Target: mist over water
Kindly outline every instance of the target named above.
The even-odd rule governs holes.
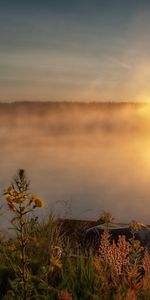
[[[0,104],[0,168],[0,191],[2,192],[4,187],[8,186],[13,176],[19,168],[24,168],[31,182],[31,191],[45,199],[46,204],[43,215],[52,209],[60,216],[83,219],[97,219],[103,210],[109,211],[119,221],[127,221],[134,219],[150,224],[150,106],[146,104],[73,104],[61,103],[57,104],[53,103],[17,103],[15,104]],[[2,219],[4,225],[8,215],[7,211]]]

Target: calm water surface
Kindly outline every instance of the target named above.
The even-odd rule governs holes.
[[[36,104],[22,104],[0,105],[0,188],[2,194],[3,188],[7,186],[18,168],[25,168],[28,176],[31,180],[31,185],[32,191],[45,199],[46,205],[43,214],[47,213],[51,209],[61,216],[86,219],[97,219],[103,210],[109,211],[119,221],[128,221],[132,219],[136,219],[143,222],[150,223],[150,109],[149,105],[82,105],[64,104],[58,105]],[[3,226],[8,216],[7,210],[3,218]]]

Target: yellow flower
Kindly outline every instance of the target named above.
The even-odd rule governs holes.
[[[37,198],[33,193],[30,198],[30,201],[35,201]]]
[[[20,203],[24,201],[25,199],[25,194],[23,193],[16,193],[14,197],[14,202],[16,203]]]
[[[44,201],[42,199],[38,198],[37,197],[34,201],[35,205],[35,207],[43,207],[44,205]]]

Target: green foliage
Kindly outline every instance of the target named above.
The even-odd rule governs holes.
[[[88,257],[84,257],[84,255],[79,251],[75,256],[71,254],[64,259],[62,273],[63,284],[63,288],[67,288],[73,295],[75,300],[78,299],[78,300],[83,299],[91,299],[91,295],[97,294],[95,293],[98,292],[98,287],[100,287],[99,283],[95,275],[95,270],[93,257],[91,253],[90,253]]]

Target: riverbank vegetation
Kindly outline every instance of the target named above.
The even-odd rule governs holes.
[[[135,232],[137,229],[136,221],[131,223],[133,235],[128,242],[124,236],[120,236],[117,242],[111,241],[110,233],[108,229],[104,230],[101,240],[98,252],[94,253],[92,249],[87,252],[83,246],[82,239],[84,226],[79,223],[77,228],[69,228],[69,223],[64,223],[56,219],[51,215],[45,221],[40,221],[37,217],[36,212],[44,206],[44,201],[37,196],[30,193],[29,183],[24,171],[20,169],[14,180],[4,192],[4,198],[12,215],[11,224],[11,229],[13,233],[10,239],[1,235],[0,246],[0,299],[7,300],[25,300],[29,299],[36,300],[107,300],[145,300],[150,299],[150,258],[149,249],[144,248],[135,238]],[[105,218],[109,216],[105,214]]]

